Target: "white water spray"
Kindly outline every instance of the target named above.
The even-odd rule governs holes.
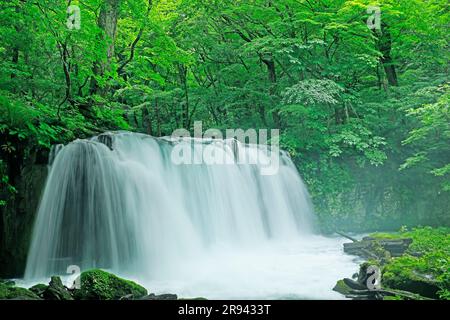
[[[177,294],[202,295],[225,298],[240,297],[298,296],[321,297],[332,288],[321,288],[320,293],[307,294],[294,270],[299,271],[302,279],[307,279],[307,272],[328,265],[323,255],[321,266],[304,260],[320,254],[314,250],[320,242],[342,267],[342,274],[355,265],[336,251],[330,251],[330,242],[312,235],[312,214],[307,191],[290,158],[282,152],[279,170],[276,175],[261,176],[258,165],[229,164],[219,165],[175,165],[171,160],[171,152],[178,143],[190,143],[195,153],[195,145],[212,141],[159,139],[141,134],[121,132],[85,140],[77,140],[59,149],[51,163],[50,171],[36,220],[25,275],[25,279],[36,279],[64,273],[69,265],[79,265],[82,270],[101,268],[135,279],[160,291],[177,290]],[[230,157],[235,156],[236,146],[230,148],[230,142],[214,140],[214,148]],[[237,144],[237,148],[259,157],[269,156],[259,146]],[[233,294],[227,288],[227,283],[236,286]],[[315,281],[309,281],[308,289]],[[298,262],[304,266],[299,269]]]

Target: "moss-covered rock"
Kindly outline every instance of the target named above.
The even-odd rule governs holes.
[[[46,300],[72,300],[74,299],[69,291],[63,284],[60,277],[54,276],[52,276],[49,285],[42,293],[43,298]]]
[[[112,274],[99,269],[95,269],[81,273],[81,288],[74,291],[74,295],[76,299],[85,300],[118,300],[124,297],[130,297],[130,294],[134,299],[143,297],[148,294],[147,290],[141,286],[131,281],[120,278]]]
[[[345,280],[338,280],[336,284],[333,289],[333,291],[335,291],[345,296],[349,295],[350,294],[352,289],[348,286],[347,285],[344,281]]]
[[[35,285],[29,289],[31,291],[41,298],[43,298],[43,293],[47,290],[48,286],[49,285],[41,284],[37,284]]]
[[[4,283],[0,283],[0,299],[10,299],[31,300],[40,300],[40,297],[30,290],[23,288],[10,285]]]
[[[382,279],[383,285],[390,288],[402,290],[418,294],[422,296],[427,297],[434,299],[438,299],[439,297],[438,293],[441,289],[436,281],[426,275],[422,275],[411,270],[406,269],[399,271],[389,265],[387,265],[384,270]]]
[[[177,300],[178,298],[176,294],[166,294],[156,295],[153,293],[150,294],[139,299],[142,300]]]

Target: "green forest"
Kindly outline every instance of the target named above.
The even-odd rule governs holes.
[[[33,217],[26,214],[34,204],[21,201],[34,192],[29,181],[40,178],[30,169],[35,164],[46,166],[51,146],[112,131],[123,130],[139,132],[158,137],[171,135],[178,128],[193,130],[194,121],[202,121],[203,128],[280,129],[280,147],[289,153],[310,192],[318,227],[322,233],[345,232],[406,231],[419,226],[450,227],[450,120],[449,41],[450,7],[447,0],[80,0],[0,0],[0,222],[0,242],[4,247],[0,271],[10,275],[16,267],[24,265]],[[441,280],[448,285],[448,247],[441,245],[433,263],[445,259],[446,278]],[[436,239],[424,231],[420,235],[435,242],[448,241],[448,229],[440,228]],[[17,248],[5,250],[13,243],[22,243]],[[448,291],[441,291],[441,297],[448,297]]]

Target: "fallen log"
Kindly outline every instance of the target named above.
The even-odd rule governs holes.
[[[397,290],[385,288],[380,288],[382,289],[372,290],[353,290],[355,289],[350,290],[350,294],[355,295],[381,295],[382,297],[389,296],[395,296],[400,297],[407,300],[433,300],[433,299],[426,297],[421,296],[421,295],[401,290]]]
[[[372,258],[384,258],[379,255],[384,255],[383,250],[388,252],[392,257],[397,257],[403,255],[406,251],[412,242],[412,239],[408,238],[400,239],[380,239],[369,237],[365,237],[360,241],[349,243],[344,243],[344,252],[355,255]]]
[[[344,233],[339,231],[335,231],[336,234],[341,235],[341,236],[350,240],[354,242],[358,242],[358,240],[357,239],[350,236]]]
[[[333,290],[340,293],[346,297],[351,299],[358,300],[382,300],[386,297],[399,297],[405,300],[434,300],[431,298],[422,296],[418,294],[402,290],[387,288],[373,289],[369,289],[362,284],[347,278],[338,281],[336,285]]]

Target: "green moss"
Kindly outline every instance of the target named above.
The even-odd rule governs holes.
[[[57,276],[52,276],[49,285],[42,294],[43,294],[43,297],[47,300],[73,300],[73,298],[71,294],[63,284],[61,278]]]
[[[48,286],[49,285],[41,284],[37,284],[30,288],[31,291],[44,291]]]
[[[386,296],[382,298],[384,299],[382,300],[405,300],[400,296]]]
[[[338,292],[344,295],[347,295],[351,293],[350,291],[352,290],[350,287],[345,284],[344,280],[338,280],[333,290],[334,291]]]
[[[37,295],[41,297],[48,287],[48,285],[42,284],[37,284],[35,285],[29,289],[31,291]]]
[[[0,283],[0,299],[31,299],[38,300],[40,299],[36,294],[29,290],[24,288],[12,286],[2,283]]]
[[[397,233],[375,233],[370,235],[370,237],[379,238],[392,239],[409,238],[414,239],[408,251],[411,252],[417,252],[444,251],[448,255],[450,255],[450,228],[440,227],[441,228],[422,227],[414,228],[409,231],[404,229]]]
[[[0,284],[3,284],[7,286],[15,286],[15,282],[11,280],[8,280],[0,279]]]
[[[398,239],[404,237],[404,236],[398,233],[374,233],[369,235],[370,237],[378,239]]]
[[[432,267],[426,263],[427,259],[407,255],[394,259],[388,264],[384,266],[382,274],[382,285],[390,288],[404,290],[422,295],[423,296],[433,298],[439,298],[438,291],[448,286],[444,281],[440,280],[440,276],[436,276],[433,272]]]
[[[120,278],[110,273],[97,269],[82,272],[81,277],[81,288],[75,292],[75,298],[83,300],[117,300],[127,295],[131,295],[135,298],[139,298],[147,295],[147,290],[141,286],[131,281]]]

